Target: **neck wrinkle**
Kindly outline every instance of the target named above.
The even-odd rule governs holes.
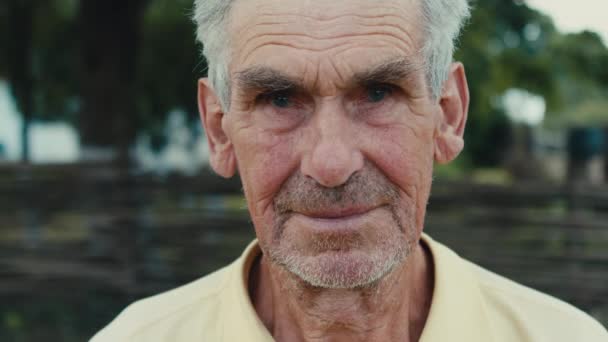
[[[251,280],[256,282],[258,286],[250,284],[250,294],[257,313],[276,341],[418,341],[429,313],[434,283],[432,257],[427,247],[421,241],[403,263],[372,287],[364,289],[348,290],[320,289],[310,287],[280,266],[273,264],[263,255],[252,269]]]

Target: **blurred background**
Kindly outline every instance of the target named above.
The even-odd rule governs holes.
[[[196,80],[207,70],[194,37],[194,25],[189,21],[193,0],[0,0],[0,341],[85,341],[117,315],[128,303],[197,278],[233,260],[254,236],[237,179],[226,181],[212,174],[207,165],[208,151],[195,104]],[[457,56],[466,66],[472,99],[464,152],[455,163],[437,168],[425,231],[464,256],[492,270],[576,305],[608,326],[608,58],[607,5],[604,0],[476,0],[473,17],[460,41]]]

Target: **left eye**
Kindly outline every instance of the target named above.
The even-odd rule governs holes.
[[[271,96],[270,100],[273,105],[279,108],[286,108],[290,106],[291,102],[289,96],[284,94],[276,94],[278,95]]]
[[[385,85],[376,85],[378,86],[373,86],[368,88],[367,91],[367,98],[370,102],[375,103],[381,102],[382,101],[392,94],[393,89],[389,86]]]
[[[277,108],[284,109],[289,107],[293,105],[293,94],[289,91],[271,91],[273,92],[264,93],[260,95],[256,98],[256,102],[263,102]]]

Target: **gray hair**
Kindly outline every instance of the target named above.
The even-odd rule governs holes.
[[[441,95],[443,84],[448,78],[450,65],[452,61],[456,41],[465,22],[470,16],[470,9],[467,0],[422,0],[422,12],[425,23],[425,43],[422,49],[423,56],[426,63],[426,78],[432,94],[436,100]],[[228,67],[230,59],[229,40],[227,26],[230,9],[235,0],[195,0],[194,14],[193,18],[197,26],[197,38],[203,45],[203,55],[207,58],[208,77],[211,84],[218,96],[223,109],[227,111],[229,107],[231,93],[230,88],[230,78]]]

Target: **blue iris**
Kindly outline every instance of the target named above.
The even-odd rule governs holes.
[[[290,100],[289,96],[284,94],[277,94],[271,97],[271,103],[275,106],[279,108],[285,108],[289,107],[291,103]]]
[[[370,102],[377,103],[383,101],[386,97],[390,95],[391,91],[390,87],[384,86],[376,86],[368,89],[368,94],[367,92],[368,99]]]

